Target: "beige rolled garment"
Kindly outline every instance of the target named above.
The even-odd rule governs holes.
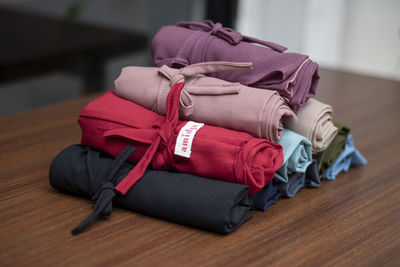
[[[311,141],[312,145],[312,154],[314,154],[325,150],[332,141],[336,135],[338,130],[334,125],[332,121],[332,113],[333,111],[331,106],[321,102],[314,99],[309,99],[306,103],[304,107],[300,109],[297,115],[298,119],[297,123],[287,125],[287,128],[305,137]]]

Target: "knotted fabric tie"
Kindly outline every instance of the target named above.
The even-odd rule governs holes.
[[[146,151],[143,157],[127,176],[114,188],[123,195],[142,177],[155,154],[161,143],[165,146],[174,140],[171,138],[174,134],[175,128],[178,122],[179,112],[179,100],[180,94],[184,86],[184,82],[180,82],[173,85],[167,98],[166,115],[166,119],[159,129],[137,130],[139,138],[143,136],[143,142],[148,143],[150,139],[146,138],[146,134],[150,134],[152,135],[157,134],[157,136]],[[116,130],[117,131],[111,131],[105,134],[105,136],[110,136],[115,135],[124,136]],[[172,152],[167,149],[168,154],[172,154]],[[131,136],[128,132],[127,134]]]
[[[241,70],[248,70],[252,68],[252,62],[237,62],[215,61],[203,62],[187,66],[178,70],[169,67],[164,65],[157,71],[167,78],[172,86],[177,83],[184,82],[186,78],[196,75],[226,71]],[[194,84],[185,84],[184,88],[183,88],[179,98],[180,106],[182,114],[189,117],[193,112],[194,106],[195,104],[190,95],[218,95],[239,94],[241,85],[238,83],[231,83],[226,85],[216,84],[200,84],[202,85]]]
[[[243,35],[241,33],[237,32],[230,28],[224,27],[219,23],[215,23],[210,20],[207,20],[203,22],[179,22],[177,26],[186,28],[194,30],[193,34],[188,38],[177,54],[175,58],[172,62],[174,66],[180,67],[189,65],[188,58],[190,54],[198,59],[198,60],[191,62],[198,62],[205,61],[201,59],[201,58],[205,51],[204,49],[200,52],[195,52],[193,55],[193,49],[198,46],[199,42],[204,39],[206,42],[210,42],[209,37],[212,35],[217,37],[227,42],[232,45],[236,45],[243,41],[253,43],[257,43],[270,48],[278,52],[284,52],[287,48],[275,43],[267,41],[260,40],[255,38]],[[208,35],[204,35],[204,32],[208,33]],[[208,47],[205,45],[202,47]]]
[[[272,42],[260,40],[255,38],[243,35],[241,33],[237,32],[232,29],[227,27],[222,27],[221,23],[215,23],[211,20],[207,20],[203,22],[187,22],[183,21],[178,23],[177,26],[188,28],[194,30],[200,30],[204,32],[208,32],[212,35],[214,35],[228,42],[233,45],[236,45],[242,41],[245,41],[253,43],[257,43],[270,48],[276,51],[280,52],[284,52],[287,48],[278,44]]]
[[[136,149],[132,147],[127,146],[118,156],[113,162],[107,173],[106,172],[103,185],[96,191],[92,199],[94,202],[95,200],[94,210],[90,216],[81,223],[74,229],[70,232],[74,235],[78,234],[93,220],[100,214],[108,216],[112,213],[112,200],[116,194],[114,188],[116,181],[116,174],[123,164],[131,155]],[[95,158],[97,152],[90,150],[88,153],[88,159],[91,163]],[[105,174],[96,174],[99,175],[103,175]]]
[[[212,72],[229,70],[246,69],[251,68],[252,64],[247,62],[243,63],[221,62],[208,62],[191,65],[181,69],[172,76],[168,71],[161,71],[164,75],[170,79],[172,87],[167,97],[166,112],[166,119],[159,129],[131,130],[126,131],[116,130],[108,131],[105,135],[106,137],[113,136],[120,136],[151,144],[142,158],[135,167],[114,189],[124,195],[143,175],[158,149],[161,143],[165,149],[164,148],[164,153],[168,153],[167,158],[172,159],[172,151],[168,148],[173,141],[173,137],[175,132],[175,128],[178,122],[179,116],[179,104],[181,97],[181,93],[185,85],[184,81],[185,77]],[[237,84],[233,87],[228,89],[229,92],[237,92]],[[196,86],[188,86],[190,92],[190,88],[196,92]],[[212,88],[206,92],[210,93],[213,91]],[[188,93],[184,94],[189,97]]]

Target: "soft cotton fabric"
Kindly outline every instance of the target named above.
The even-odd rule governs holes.
[[[120,76],[115,82],[115,93],[119,96],[132,101],[162,115],[166,115],[166,100],[171,87],[175,83],[184,81],[185,85],[180,96],[180,120],[191,120],[250,133],[257,137],[275,141],[280,139],[283,131],[283,123],[296,123],[296,116],[276,91],[258,89],[245,86],[238,83],[231,83],[215,78],[201,75],[205,73],[228,70],[249,68],[252,63],[212,62],[206,62],[185,67],[181,69],[173,69],[165,65],[160,68],[140,67],[135,66],[123,68]]]
[[[353,140],[352,135],[348,135],[346,145],[344,150],[338,157],[331,167],[323,174],[323,178],[326,179],[334,180],[339,173],[343,172],[347,172],[351,166],[357,167],[366,165],[367,161],[361,153],[355,148]]]
[[[309,188],[316,188],[320,187],[321,183],[321,180],[318,171],[318,167],[317,162],[314,158],[312,162],[310,165],[309,165],[306,171],[306,182],[305,186]]]
[[[226,234],[235,230],[242,224],[251,218],[250,207],[248,196],[248,187],[243,185],[203,178],[192,175],[161,171],[147,170],[142,179],[135,184],[124,196],[117,194],[112,202],[121,207],[134,211],[192,226],[201,228],[219,233]],[[107,155],[98,151],[92,150],[80,145],[72,145],[58,154],[51,164],[49,177],[51,186],[59,190],[91,198],[97,195],[103,190],[115,161]],[[134,165],[125,162],[111,175],[115,177],[116,184],[120,181],[130,172]]]
[[[273,204],[276,203],[279,198],[280,198],[281,194],[279,190],[279,186],[276,185],[271,181],[261,190],[250,196],[250,200],[252,209],[254,209],[262,211],[266,211],[267,208]]]
[[[328,147],[323,151],[312,156],[317,160],[318,172],[320,177],[330,168],[344,150],[346,145],[348,136],[350,132],[350,129],[336,122],[335,123],[335,127],[337,127],[338,131],[336,135]]]
[[[279,183],[279,189],[281,193],[282,197],[286,197],[290,198],[294,197],[297,192],[302,188],[305,187],[306,173],[304,172],[302,173],[292,173],[289,178],[288,181],[289,182]]]
[[[305,137],[312,142],[312,155],[322,151],[326,149],[332,141],[336,135],[338,130],[336,126],[334,126],[332,119],[332,107],[314,99],[309,99],[303,108],[299,111],[297,115],[298,119],[297,123],[287,125],[287,128]]]
[[[279,180],[286,183],[290,174],[295,173],[304,173],[309,165],[312,161],[312,152],[311,154],[312,147],[311,142],[304,137],[288,129],[284,129],[281,140],[277,141],[282,147],[283,151],[284,161],[281,168],[275,173],[275,179]]]
[[[280,192],[282,197],[293,198],[299,190],[304,187],[315,188],[320,186],[320,176],[319,178],[316,162],[314,159],[313,161],[307,168],[306,172],[300,173],[293,173],[289,175],[288,182],[284,183],[282,182],[278,182],[274,181],[279,187]]]
[[[179,98],[183,83],[179,83],[174,85],[169,94],[167,101],[167,116],[164,117],[132,102],[118,97],[112,92],[108,92],[91,102],[82,110],[78,121],[82,130],[82,136],[81,143],[92,148],[107,152],[115,157],[128,145],[136,146],[137,150],[128,160],[133,163],[138,163],[132,171],[114,189],[123,194],[140,179],[147,167],[151,163],[152,168],[158,170],[168,170],[194,174],[200,176],[249,185],[249,195],[262,189],[273,178],[275,171],[281,167],[283,160],[282,149],[280,145],[264,139],[256,138],[246,133],[213,126],[205,125],[197,132],[193,140],[190,159],[173,154],[177,135],[186,122],[178,120],[178,108]]]
[[[280,95],[284,98],[295,111],[304,105],[307,99],[315,95],[316,90],[319,79],[318,70],[318,65],[310,60],[308,56],[295,53],[284,53],[286,48],[277,44],[242,35],[238,32],[208,20],[203,22],[181,22],[174,26],[164,26],[154,37],[152,43],[152,52],[154,64],[158,66],[166,65],[177,68],[201,62],[216,61],[253,62],[253,70],[249,71],[234,71],[214,73],[208,75],[232,82],[236,82],[253,87],[278,91]]]

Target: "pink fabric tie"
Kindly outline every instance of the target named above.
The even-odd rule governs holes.
[[[204,74],[223,71],[251,69],[253,63],[247,62],[225,62],[219,61],[217,62],[208,62],[195,64],[187,66],[178,70],[172,69],[166,66],[162,67],[157,71],[170,80],[170,85],[180,82],[185,82],[185,78],[200,74]],[[238,94],[241,86],[239,83],[229,83],[222,86],[219,84],[209,84],[205,85],[189,84],[185,84],[180,97],[180,110],[184,116],[189,116],[193,114],[195,103],[192,99],[191,95],[221,95]]]

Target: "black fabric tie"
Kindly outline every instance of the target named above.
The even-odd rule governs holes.
[[[108,171],[105,177],[104,182],[101,187],[97,190],[92,199],[95,203],[93,212],[91,213],[89,217],[82,222],[75,228],[70,232],[74,235],[78,234],[93,220],[100,214],[108,216],[112,213],[112,201],[117,193],[114,189],[116,181],[116,176],[117,172],[121,167],[125,161],[129,158],[136,149],[128,145],[118,156],[113,162]],[[99,152],[89,150],[89,153],[97,153]],[[88,155],[88,159],[93,158]]]

